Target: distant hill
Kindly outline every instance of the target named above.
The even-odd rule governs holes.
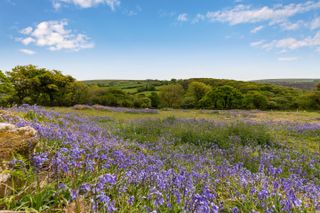
[[[92,86],[97,86],[101,88],[108,89],[110,88],[114,89],[118,89],[123,91],[130,95],[144,95],[148,96],[153,92],[158,92],[164,86],[169,84],[178,83],[182,85],[185,90],[187,90],[189,83],[193,81],[196,81],[204,83],[214,88],[223,86],[228,85],[238,89],[243,93],[247,93],[248,91],[257,90],[266,92],[277,93],[275,94],[285,93],[284,91],[297,94],[304,91],[300,87],[285,85],[285,82],[289,82],[290,80],[272,80],[246,81],[242,81],[226,79],[202,78],[192,78],[188,79],[182,79],[160,80],[153,80],[149,79],[143,80],[93,80],[88,80],[82,81],[86,84]],[[308,90],[316,84],[313,82],[313,85],[308,87]],[[309,81],[305,80],[304,83]],[[301,79],[300,82],[304,82]]]
[[[252,82],[267,84],[271,84],[283,86],[295,88],[307,90],[311,90],[315,89],[316,85],[320,83],[320,79],[267,79],[263,80],[256,80]]]
[[[168,83],[171,81],[149,80],[88,80],[83,82],[90,85],[96,85],[100,87],[104,87],[106,88],[111,87],[120,89],[125,91],[131,94],[135,94],[143,92],[144,88],[152,86],[157,89],[163,85]],[[306,90],[312,90],[316,88],[316,85],[320,83],[320,79],[265,79],[261,80],[255,80],[250,82],[261,84],[270,84],[294,88]],[[233,80],[211,79],[221,84],[225,83],[228,84]],[[239,82],[238,80],[233,82]],[[152,90],[146,89],[152,92]],[[196,78],[192,80],[197,80]]]
[[[89,91],[93,97],[91,103],[111,106],[134,107],[143,107],[148,108],[151,106],[156,108],[166,106],[172,107],[171,102],[166,102],[167,99],[162,98],[161,94],[168,94],[175,98],[168,101],[177,101],[180,108],[190,109],[195,108],[226,109],[273,109],[277,110],[314,109],[319,109],[317,99],[314,99],[314,90],[315,86],[320,80],[316,79],[281,79],[253,81],[239,81],[227,79],[199,78],[194,78],[190,79],[174,79],[161,81],[157,80],[98,80],[84,81],[89,87]],[[208,92],[204,94],[198,100],[194,94],[198,94],[205,86]],[[171,95],[171,90],[180,92],[177,97]],[[198,82],[197,87],[189,87],[192,82]],[[174,84],[179,87],[167,87],[167,85],[172,85]]]
[[[145,80],[92,80],[82,81],[85,83],[89,85],[96,85],[103,88],[113,88],[120,89],[130,94],[143,94],[147,95],[154,91],[157,91],[162,85],[167,84],[165,83],[169,81],[151,80],[147,80],[149,79]]]

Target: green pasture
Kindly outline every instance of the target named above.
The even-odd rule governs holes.
[[[288,148],[300,151],[304,153],[311,152],[320,152],[320,131],[308,131],[304,133],[300,133],[290,129],[289,126],[301,125],[305,124],[320,123],[320,112],[292,111],[260,111],[232,110],[228,111],[218,110],[187,110],[173,109],[159,110],[158,113],[143,113],[117,112],[94,110],[87,109],[83,110],[75,110],[71,108],[59,107],[50,109],[63,113],[74,113],[83,116],[87,116],[101,118],[100,124],[104,125],[113,126],[115,130],[120,128],[121,134],[131,133],[139,128],[140,133],[134,134],[136,140],[148,140],[148,136],[152,140],[156,140],[170,132],[178,132],[182,129],[184,131],[192,131],[195,127],[179,125],[178,127],[172,126],[161,131],[161,134],[153,134],[159,129],[164,128],[159,124],[163,121],[168,119],[187,119],[204,120],[213,122],[232,123],[244,122],[255,123],[265,126],[266,131],[271,135],[272,139],[275,143]],[[204,135],[204,131],[199,130],[191,137],[200,138]],[[151,134],[149,126],[153,126]]]

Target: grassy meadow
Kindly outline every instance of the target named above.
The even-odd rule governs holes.
[[[12,175],[12,182],[6,186],[6,196],[0,199],[0,206],[5,209],[39,212],[315,212],[319,210],[320,186],[320,112],[299,112],[227,110],[175,110],[171,109],[151,111],[116,108],[105,110],[65,108],[45,108],[29,105],[7,109],[8,114],[2,116],[1,120],[21,126],[30,125],[40,133],[40,142],[30,163],[18,155],[9,163],[11,170],[4,171]]]

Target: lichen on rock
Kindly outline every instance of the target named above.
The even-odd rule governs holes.
[[[12,124],[8,123],[0,123],[0,196],[4,196],[6,193],[6,186],[9,181],[10,183],[10,175],[5,171],[8,171],[8,167],[6,162],[10,161],[14,156],[14,155],[18,154],[22,156],[26,159],[30,160],[33,153],[34,149],[37,144],[37,131],[31,127],[28,126],[24,127],[18,127]]]
[[[11,159],[10,158],[15,154],[19,154],[28,159],[29,159],[37,143],[37,134],[36,130],[31,127],[27,127],[29,126],[19,128],[11,124],[7,123],[0,123],[0,162],[6,161]]]

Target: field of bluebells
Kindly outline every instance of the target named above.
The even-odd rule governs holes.
[[[320,123],[292,122],[261,122],[244,119],[235,121],[213,120],[169,117],[161,119],[138,119],[127,121],[121,121],[105,116],[94,116],[75,111],[70,113],[59,112],[35,106],[22,106],[8,109],[9,114],[1,119],[19,126],[31,126],[39,132],[40,142],[30,163],[19,156],[9,162],[13,179],[12,185],[8,186],[9,194],[0,199],[0,208],[4,209],[46,212],[194,212],[204,213],[231,212],[320,212]]]

